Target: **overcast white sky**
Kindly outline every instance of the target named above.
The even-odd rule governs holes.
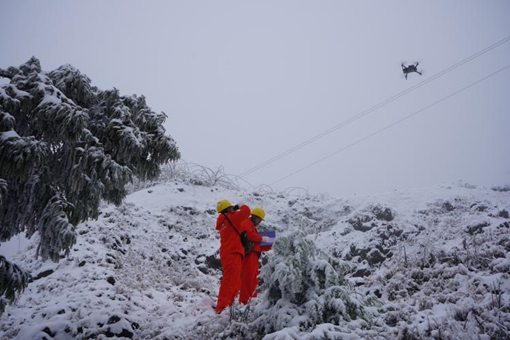
[[[144,94],[153,110],[167,112],[167,132],[175,138],[185,160],[213,168],[223,165],[228,173],[239,174],[389,98],[510,35],[510,1],[249,1],[2,1],[0,6],[0,67],[17,66],[34,56],[40,59],[44,70],[49,71],[69,62],[89,76],[100,89],[116,87],[124,94]],[[508,69],[474,87],[275,185],[274,188],[305,187],[312,193],[326,192],[336,196],[371,193],[406,188],[464,181],[485,186],[510,183],[510,73]],[[269,184],[391,123],[428,105],[510,63],[510,42],[490,52],[351,124],[246,177],[253,184]],[[419,61],[424,75],[411,74],[406,82],[399,63]]]

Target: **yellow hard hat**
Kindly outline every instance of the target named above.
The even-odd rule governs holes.
[[[232,206],[232,204],[227,200],[222,200],[218,202],[217,205],[216,209],[218,213],[219,213],[226,209],[227,208]]]
[[[262,208],[258,207],[256,207],[251,211],[251,215],[256,216],[264,220],[265,216],[265,212]]]

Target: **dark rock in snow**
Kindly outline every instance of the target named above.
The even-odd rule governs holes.
[[[198,215],[198,212],[192,207],[184,207],[183,205],[182,209],[186,212],[187,212],[191,215]]]
[[[442,206],[446,211],[450,212],[454,210],[455,208],[451,203],[447,202],[445,202]]]
[[[394,215],[390,208],[384,208],[380,206],[375,206],[372,210],[372,212],[376,218],[376,219],[384,221],[391,221],[394,219]]]
[[[486,222],[475,226],[469,226],[467,232],[471,235],[479,234],[484,232],[483,228],[485,228],[489,226],[490,224]]]
[[[52,274],[54,271],[50,269],[51,270],[47,270],[40,273],[35,277],[34,276],[33,281],[36,281],[40,279],[48,276]]]
[[[352,275],[354,277],[363,277],[370,276],[371,272],[369,269],[365,268],[359,268],[361,269],[357,269]]]
[[[381,229],[376,231],[377,232],[379,236],[383,241],[392,240],[388,243],[393,244],[402,236],[403,232],[401,229],[396,228],[389,224],[389,225],[386,226],[386,230]]]
[[[111,285],[115,285],[116,281],[114,278],[114,277],[111,276],[107,278],[107,282],[111,284]]]
[[[120,237],[122,241],[126,243],[126,244],[130,244],[131,243],[131,239],[129,235],[121,235]]]
[[[209,295],[211,294],[211,291],[210,290],[205,288],[201,288],[200,291],[201,292],[206,294]]]
[[[363,224],[360,219],[355,219],[357,220],[349,220],[349,221],[355,230],[363,232],[371,231],[370,230],[377,226],[375,223],[369,224],[371,225]]]
[[[217,255],[218,254],[212,254],[214,255],[207,256],[205,262],[208,268],[215,269],[220,269],[222,268],[220,259],[219,258]]]
[[[207,275],[209,274],[209,272],[208,268],[202,265],[203,266],[197,266],[197,269],[201,272]]]
[[[505,238],[501,239],[498,243],[498,245],[502,246],[506,249],[505,250],[510,252],[510,239],[508,238]]]
[[[398,323],[399,321],[398,314],[395,312],[388,312],[386,315],[385,319],[385,323],[389,326],[391,327],[395,327]],[[408,339],[414,339],[414,337],[412,338],[405,338]]]
[[[83,267],[86,263],[86,261],[81,261],[78,266],[81,267]]]
[[[351,244],[350,248],[350,252],[348,257],[351,259],[357,256],[358,256],[363,260],[365,260],[367,255],[370,251],[370,249],[358,249],[355,245]]]
[[[370,251],[367,257],[367,260],[371,266],[381,263],[385,260],[385,258],[378,249],[372,249],[374,250]]]
[[[109,318],[111,319],[109,319],[107,324],[111,325],[112,324],[116,323],[120,321],[120,318],[118,316],[114,315],[111,317]]]
[[[196,265],[200,265],[204,263],[206,258],[205,255],[200,255],[196,257],[194,262],[195,262]]]
[[[505,210],[500,211],[498,216],[503,218],[507,218],[508,220],[509,216],[509,212],[508,211],[504,209]]]
[[[104,335],[111,338],[116,337],[133,338],[134,334],[134,333],[126,329],[122,329],[122,332],[116,334],[110,331],[112,330],[108,329],[105,333]]]
[[[47,334],[51,337],[54,337],[55,336],[55,332],[54,334],[49,327],[47,327],[42,330],[42,331]]]

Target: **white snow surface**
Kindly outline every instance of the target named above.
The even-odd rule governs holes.
[[[235,335],[226,335],[221,331],[229,325],[229,310],[218,316],[213,311],[219,288],[221,270],[217,269],[219,238],[215,228],[215,203],[221,199],[266,209],[266,219],[261,229],[276,230],[280,237],[300,228],[325,257],[337,257],[350,266],[346,274],[352,297],[373,301],[365,307],[373,316],[368,323],[362,320],[343,325],[322,324],[311,330],[304,330],[293,324],[260,337],[266,339],[396,339],[411,333],[426,338],[471,338],[489,339],[489,334],[499,331],[501,338],[510,337],[510,218],[510,193],[463,185],[422,188],[340,199],[318,196],[232,190],[219,187],[192,186],[176,180],[140,190],[128,196],[121,206],[103,205],[99,220],[84,222],[77,227],[78,239],[69,256],[56,263],[36,260],[37,239],[31,240],[26,250],[7,259],[32,273],[34,280],[0,318],[0,339],[74,339],[103,338],[166,339],[236,339]],[[262,304],[265,295],[261,292],[253,304]],[[391,214],[376,215],[388,208]]]
[[[0,132],[0,141],[5,141],[13,138],[17,138],[21,137],[17,134],[17,132],[13,130],[9,130],[9,131]]]

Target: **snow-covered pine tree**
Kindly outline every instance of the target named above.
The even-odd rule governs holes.
[[[299,231],[285,237],[280,237],[273,247],[273,251],[267,264],[262,267],[260,276],[263,283],[260,290],[265,291],[263,299],[265,301],[254,309],[255,319],[251,324],[258,334],[267,334],[279,331],[285,328],[296,327],[299,331],[310,332],[317,326],[324,323],[339,325],[360,318],[367,317],[361,302],[349,296],[344,278],[342,265],[334,259],[322,259],[312,241],[306,239],[303,232]]]
[[[16,265],[8,261],[7,261],[5,257],[0,255],[0,316],[4,310],[7,303],[12,303],[16,296],[16,292],[22,292],[26,287],[31,276],[26,272],[22,270]]]
[[[164,122],[166,118],[165,113],[155,113],[147,105],[144,96],[121,96],[117,90],[102,91],[91,85],[91,80],[71,65],[65,65],[49,73],[42,72],[39,60],[33,57],[18,68],[0,69],[0,77],[8,78],[11,82],[0,86],[0,200],[0,241],[4,241],[21,232],[25,232],[29,238],[38,230],[41,236],[38,253],[43,259],[59,260],[63,251],[67,254],[76,240],[75,225],[90,218],[97,218],[99,204],[102,199],[119,205],[126,194],[125,186],[135,176],[145,180],[158,177],[160,165],[181,158],[173,139],[165,134]]]

